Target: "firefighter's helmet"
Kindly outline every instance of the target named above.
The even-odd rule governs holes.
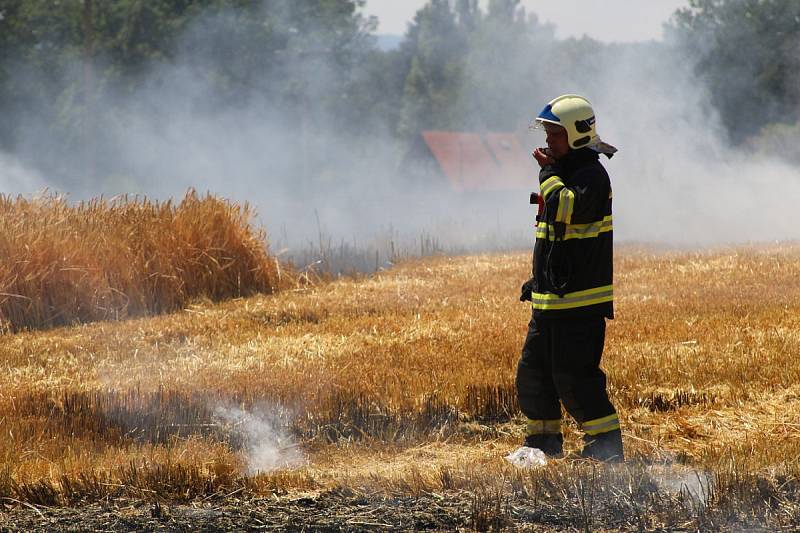
[[[602,142],[597,134],[595,124],[595,115],[591,103],[584,97],[571,94],[566,94],[558,97],[549,102],[536,118],[534,127],[542,127],[544,123],[556,124],[565,128],[568,138],[568,142],[571,148],[576,149],[591,147],[601,152],[613,154],[616,149]]]

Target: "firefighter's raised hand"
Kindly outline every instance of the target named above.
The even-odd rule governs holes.
[[[538,163],[542,168],[546,166],[555,164],[555,159],[553,159],[549,153],[549,148],[536,148],[532,154]]]

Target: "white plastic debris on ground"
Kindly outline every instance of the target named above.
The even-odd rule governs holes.
[[[537,448],[532,448],[523,446],[505,457],[506,460],[515,466],[521,468],[530,468],[543,466],[547,464],[547,458],[543,451]]]

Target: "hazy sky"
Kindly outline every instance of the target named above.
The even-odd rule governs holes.
[[[662,38],[662,25],[677,8],[687,5],[688,0],[522,0],[522,5],[530,12],[536,13],[542,21],[548,21],[556,25],[558,37],[579,37],[585,34],[602,41],[628,42]],[[427,0],[367,0],[365,12],[378,17],[380,22],[379,33],[394,34],[404,34],[407,25],[417,10],[425,4]]]

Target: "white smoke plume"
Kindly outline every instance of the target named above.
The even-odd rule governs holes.
[[[620,153],[606,164],[615,186],[615,234],[618,239],[694,245],[759,242],[800,238],[800,211],[793,207],[800,195],[800,182],[796,168],[789,161],[741,147],[734,147],[726,138],[712,104],[713,98],[696,79],[690,62],[676,51],[642,45],[618,50],[605,59],[601,67],[603,76],[580,88],[594,96],[601,136],[620,148]]]
[[[43,177],[35,170],[28,167],[12,154],[0,152],[0,192],[7,193],[25,193],[29,194],[41,191],[47,187],[47,183]]]
[[[264,473],[281,469],[295,467],[305,462],[305,457],[287,431],[285,422],[277,411],[258,408],[248,411],[235,407],[218,406],[215,410],[215,415],[221,424],[225,425],[230,433],[242,439],[245,447],[244,452],[247,463],[247,474],[253,474]]]
[[[674,495],[683,494],[691,500],[696,507],[706,507],[709,499],[713,494],[713,477],[711,473],[672,463],[663,463],[647,466],[647,472],[650,478],[663,493]]]
[[[294,249],[320,245],[321,234],[336,243],[369,244],[377,234],[391,234],[399,242],[429,234],[446,249],[474,249],[532,245],[532,213],[524,190],[518,196],[474,195],[468,198],[437,184],[410,183],[401,164],[407,147],[392,134],[366,136],[346,123],[331,124],[319,116],[289,116],[266,97],[253,97],[230,106],[229,96],[218,94],[208,78],[209,53],[219,47],[214,39],[228,39],[226,11],[198,18],[178,41],[180,51],[167,63],[150,65],[147,81],[126,94],[109,96],[116,112],[103,136],[117,140],[116,149],[99,155],[120,169],[117,175],[89,183],[77,171],[57,184],[0,157],[0,176],[6,192],[34,192],[46,184],[77,199],[104,194],[137,193],[160,198],[181,196],[189,186],[256,205],[272,240]],[[594,103],[600,136],[620,149],[619,154],[605,163],[614,184],[616,240],[703,246],[724,243],[760,242],[800,238],[800,212],[794,204],[800,196],[800,183],[796,169],[784,160],[729,145],[713,109],[713,96],[704,90],[685,51],[662,43],[607,45],[585,40],[559,41],[543,30],[534,49],[508,50],[500,73],[493,57],[466,65],[465,78],[491,81],[503,73],[530,72],[532,55],[541,53],[541,65],[510,94],[497,94],[497,101],[512,102],[521,125],[529,122],[548,100],[562,93],[580,93]],[[313,93],[324,94],[337,68],[326,55],[298,58],[286,74]],[[33,113],[19,143],[21,157],[30,165],[50,142]],[[324,162],[324,171],[312,176],[297,170],[297,161]],[[538,189],[537,170],[531,158],[529,192]],[[75,161],[64,161],[65,168],[81,169],[83,154],[75,154]],[[247,72],[255,86],[270,73]],[[462,109],[486,108],[487,102],[465,102]],[[543,141],[529,136],[527,149]]]

